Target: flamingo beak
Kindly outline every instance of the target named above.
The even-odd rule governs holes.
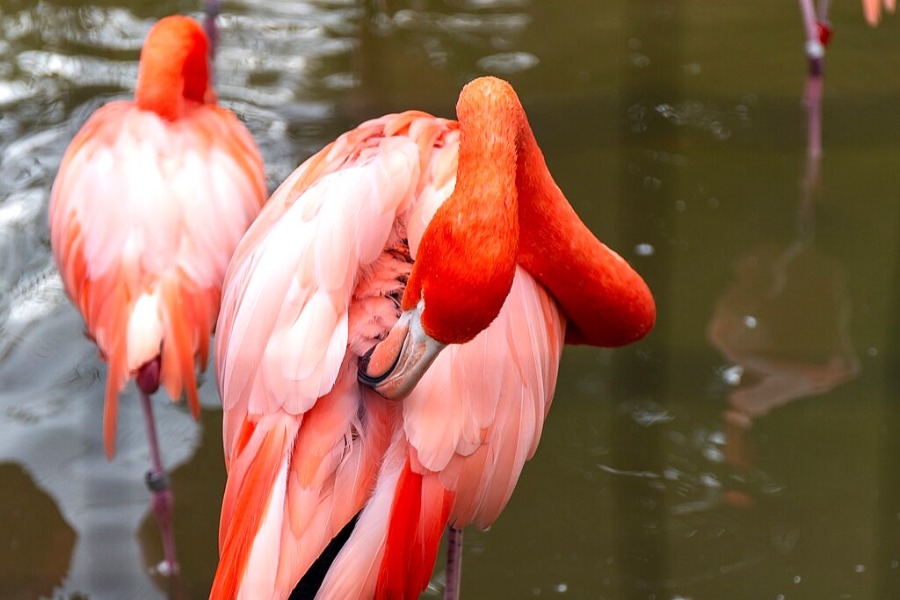
[[[391,329],[387,337],[360,359],[358,379],[362,384],[370,387],[385,398],[398,400],[408,395],[414,388],[440,352],[446,345],[429,336],[423,329],[420,318],[422,303],[414,309],[405,311]]]

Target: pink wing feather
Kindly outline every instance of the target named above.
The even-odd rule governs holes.
[[[430,576],[443,530],[448,523],[460,528],[471,523],[483,528],[492,524],[509,500],[525,462],[534,454],[552,398],[565,331],[565,322],[553,299],[524,270],[518,268],[510,295],[496,321],[469,343],[444,349],[410,396],[404,399],[403,422],[399,424],[378,472],[377,483],[351,535],[327,574],[317,598],[329,600],[382,597],[417,598]],[[420,477],[414,502],[405,497],[402,483],[411,473]],[[400,543],[391,547],[390,538],[396,533]]]
[[[239,246],[227,276],[217,335],[218,377],[225,410],[224,439],[228,475],[220,531],[220,566],[211,597],[285,598],[328,542],[364,505],[399,412],[371,391],[360,387],[356,379],[356,359],[375,342],[367,334],[372,316],[351,310],[359,282],[370,282],[386,244],[399,242],[396,220],[415,199],[421,173],[419,147],[406,137],[381,137],[387,118],[348,133],[300,167],[277,191]],[[391,326],[395,314],[382,327]]]
[[[469,343],[446,348],[404,403],[404,429],[414,451],[413,457],[422,471],[438,473],[442,484],[457,496],[450,519],[452,525],[460,528],[471,523],[483,528],[488,526],[497,518],[511,496],[525,462],[532,457],[537,447],[555,388],[566,323],[557,306],[546,291],[524,269],[518,268],[511,291],[497,319]]]

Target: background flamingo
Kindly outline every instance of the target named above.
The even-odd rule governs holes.
[[[323,598],[416,597],[429,580],[444,526],[490,525],[508,501],[525,461],[534,454],[552,397],[563,341],[619,346],[644,336],[655,321],[655,307],[646,285],[624,260],[596,240],[575,214],[551,178],[514,91],[506,82],[485,77],[466,86],[457,105],[459,123],[416,112],[385,116],[350,131],[299,167],[279,188],[239,246],[226,277],[217,338],[217,373],[223,398],[225,454],[228,477],[220,525],[220,560],[211,598],[286,598],[296,585]],[[328,572],[306,573],[336,535],[345,540]]]
[[[108,365],[103,431],[108,458],[114,455],[118,393],[132,376],[141,392],[153,464],[146,480],[154,495],[153,504],[162,530],[167,563],[175,568],[174,542],[171,531],[171,497],[158,449],[149,395],[162,385],[173,400],[185,395],[195,417],[199,410],[195,369],[205,369],[211,332],[218,311],[221,283],[231,252],[264,201],[265,185],[261,159],[249,133],[231,112],[217,106],[208,75],[208,40],[198,22],[178,15],[161,20],[148,34],[141,57],[134,102],[111,102],[94,113],[68,147],[52,189],[49,216],[52,246],[67,292],[84,317],[88,331]]]

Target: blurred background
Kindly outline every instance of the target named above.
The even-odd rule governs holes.
[[[826,59],[826,78],[820,103],[806,87],[803,27],[796,2],[680,0],[226,0],[222,7],[216,77],[219,99],[247,123],[265,156],[270,190],[323,144],[367,118],[415,107],[451,118],[460,86],[476,76],[493,73],[514,83],[558,184],[592,230],[645,276],[660,307],[657,327],[643,342],[620,350],[567,347],[544,439],[505,512],[489,532],[467,532],[462,597],[491,599],[545,597],[623,600],[890,599],[900,594],[900,320],[900,180],[900,15],[868,28],[858,0],[839,0],[830,11],[835,34]],[[175,585],[155,575],[162,553],[142,477],[148,461],[141,413],[132,387],[120,404],[118,457],[108,464],[100,444],[104,368],[60,286],[50,254],[46,218],[49,190],[64,147],[93,110],[108,100],[131,96],[141,41],[154,20],[171,13],[200,14],[200,1],[0,0],[0,598],[206,598],[216,563],[218,516],[224,480],[217,392],[211,375],[201,389],[206,408],[196,424],[182,407],[157,403],[165,464],[172,470],[181,579]],[[809,157],[809,132],[821,127],[822,158]],[[440,566],[427,597],[441,588]]]

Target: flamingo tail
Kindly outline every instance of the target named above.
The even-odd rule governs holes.
[[[409,459],[407,459],[398,481],[391,512],[384,553],[378,578],[376,597],[416,599],[427,586],[435,563],[439,543],[450,516],[454,495],[438,484],[436,477],[423,475],[412,470]]]
[[[284,497],[290,453],[298,427],[295,419],[282,417],[257,424],[250,436],[246,447],[239,458],[232,463],[224,497],[220,527],[220,558],[209,600],[231,600],[237,597],[243,585],[253,574],[248,567],[253,560],[273,560],[276,565],[279,552],[281,523],[284,516]],[[268,557],[254,556],[259,552],[266,553]],[[242,476],[232,476],[237,471],[242,471]],[[258,539],[259,535],[268,538],[264,542]],[[274,585],[269,582],[268,589]]]

